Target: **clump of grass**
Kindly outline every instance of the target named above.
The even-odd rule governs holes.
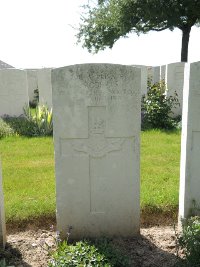
[[[1,118],[0,119],[0,139],[4,137],[5,137],[9,136],[14,135],[15,132],[14,131],[11,126],[7,123]]]

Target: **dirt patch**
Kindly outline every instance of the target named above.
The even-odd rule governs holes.
[[[141,228],[141,235],[137,237],[124,239],[118,238],[112,240],[113,245],[126,253],[131,258],[131,266],[138,267],[154,267],[159,266],[169,267],[173,266],[177,263],[178,257],[176,256],[177,252],[176,240],[174,228],[173,226],[153,226],[155,227]],[[5,251],[0,257],[6,257],[10,264],[19,267],[47,267],[50,257],[44,243],[46,242],[51,249],[55,249],[55,232],[50,230],[27,230],[23,232],[14,233],[7,235],[7,246]],[[182,256],[181,251],[178,256]]]

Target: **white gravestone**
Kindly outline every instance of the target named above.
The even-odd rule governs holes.
[[[57,225],[62,237],[66,236],[67,229],[72,227],[72,238],[107,236],[132,236],[139,233],[139,217],[140,157],[140,137],[140,109],[141,87],[141,70],[135,67],[107,64],[85,64],[60,68],[52,71],[54,136],[56,171],[57,209]]]
[[[177,107],[172,110],[174,113],[173,117],[174,116],[182,115],[182,110],[183,92],[184,74],[185,63],[183,62],[180,62],[176,63],[172,63],[167,65],[167,77],[166,82],[167,80],[167,96],[174,96],[175,92],[178,94],[178,100],[180,104],[180,106],[175,106]]]
[[[151,66],[153,67],[148,67],[148,79],[150,80],[151,84],[155,84],[159,82],[160,80],[160,66]]]
[[[23,109],[25,105],[28,105],[29,101],[28,97],[28,93],[27,78],[26,71],[22,70],[14,69],[3,69],[1,70],[0,71],[0,116],[6,115],[13,116],[19,116],[23,114]]]
[[[142,76],[141,85],[141,96],[147,95],[147,81],[148,77],[147,72],[147,66],[141,65],[131,65],[131,66],[140,68],[141,70],[141,78]]]
[[[6,231],[5,220],[4,205],[3,188],[2,179],[2,175],[1,160],[0,162],[0,248],[4,248],[5,247],[6,239]]]
[[[42,105],[46,105],[50,108],[52,108],[52,92],[51,75],[51,69],[49,68],[42,68],[44,69],[39,69],[37,72],[38,80],[39,98],[39,104]]]
[[[179,218],[185,218],[193,214],[196,215],[200,215],[200,149],[200,62],[190,64],[190,77],[189,74],[189,66],[185,65],[185,78],[183,96],[183,105],[182,126],[181,149],[181,157],[180,180],[179,210]],[[197,211],[196,206],[198,209]]]
[[[38,85],[37,70],[35,69],[29,69],[25,70],[27,71],[27,77],[28,89],[29,101],[33,101],[34,99],[35,94],[34,93],[35,90],[38,89]]]
[[[167,70],[166,65],[162,65],[160,68],[160,79],[164,81],[166,84],[166,75],[167,77],[166,70]]]

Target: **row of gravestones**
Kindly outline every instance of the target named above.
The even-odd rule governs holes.
[[[176,92],[180,105],[173,109],[174,115],[172,116],[177,116],[182,115],[183,90],[184,79],[185,73],[185,68],[187,67],[187,63],[179,62],[177,63],[173,63],[165,65],[153,67],[149,67],[140,65],[133,65],[133,66],[141,68],[142,74],[142,84],[141,91],[142,95],[146,95],[147,93],[147,81],[149,80],[151,85],[160,82],[162,79],[166,85],[166,96],[174,96]]]
[[[72,238],[107,236],[132,236],[139,233],[140,207],[140,119],[141,69],[128,66],[105,64],[85,64],[65,67],[52,70],[52,77],[54,120],[54,137],[56,180],[57,227],[62,237],[66,237],[68,231],[71,231]],[[194,208],[194,202],[197,208],[200,204],[200,167],[199,163],[200,153],[200,62],[188,65],[185,70],[183,108],[183,122],[181,152],[181,167],[179,217],[187,217],[192,212],[197,215],[199,210]],[[5,236],[4,231],[3,202],[1,196],[1,211],[0,218],[1,226],[0,230],[1,242]]]
[[[18,116],[23,114],[23,107],[29,103],[29,101],[33,101],[34,95],[35,90],[39,89],[39,101],[40,105],[47,104],[51,109],[52,105],[52,94],[51,73],[51,69],[47,69],[31,69],[27,70],[7,69],[0,71],[0,117],[6,114],[12,116]],[[184,76],[185,66],[187,64],[179,62],[181,63],[174,63],[157,67],[150,67],[139,65],[132,65],[141,69],[142,74],[141,95],[147,94],[147,80],[150,79],[154,83],[159,82],[162,78],[167,85],[167,96],[174,95],[175,91],[177,92],[180,106],[173,110],[175,116],[182,114],[182,96]]]
[[[8,115],[11,116],[19,116],[23,114],[23,108],[30,103],[28,101],[32,101],[34,97],[34,90],[37,89],[39,90],[39,102],[41,105],[46,104],[50,107],[52,107],[52,98],[51,75],[51,69],[26,70],[12,69],[2,69],[0,72],[0,116]]]

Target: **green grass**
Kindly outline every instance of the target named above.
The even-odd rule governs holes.
[[[51,137],[30,138],[14,137],[9,137],[0,140],[0,154],[2,159],[4,186],[4,192],[6,215],[7,221],[15,221],[34,217],[55,215],[55,183],[54,164],[53,141]],[[164,210],[177,208],[178,204],[179,174],[180,150],[180,132],[164,132],[156,130],[142,132],[141,137],[141,205],[142,209],[149,207],[158,209],[160,208]]]
[[[7,221],[12,221],[30,218],[31,217],[37,217],[41,215],[48,215],[55,214],[55,182],[54,167],[53,144],[52,138],[32,138],[11,137],[0,140],[0,152],[2,160],[3,171],[5,208]]]
[[[143,131],[141,137],[141,207],[143,208],[148,206],[158,208],[162,208],[163,210],[174,209],[178,207],[179,176],[180,160],[180,144],[181,138],[180,131],[168,132],[163,132],[159,130]]]

